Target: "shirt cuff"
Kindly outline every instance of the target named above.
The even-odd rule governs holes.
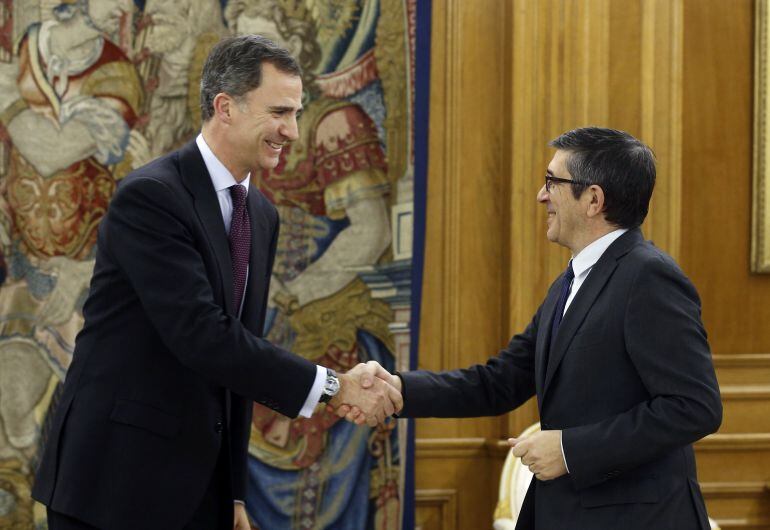
[[[324,387],[327,371],[324,367],[317,365],[317,373],[314,382],[303,406],[298,415],[309,419],[310,418],[319,402]]]
[[[561,451],[564,463],[566,469],[568,474],[570,473],[569,470],[564,451],[562,439],[562,435],[563,431],[560,431],[560,441]]]

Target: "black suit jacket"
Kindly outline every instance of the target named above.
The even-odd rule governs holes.
[[[229,455],[234,499],[245,497],[247,449],[253,400],[291,417],[298,415],[316,375],[316,366],[261,339],[269,283],[278,234],[277,210],[252,186],[247,200],[252,236],[248,285],[240,321],[231,313],[233,284],[228,242],[216,193],[197,146],[193,141],[180,150],[159,159],[127,176],[121,183],[100,226],[94,275],[84,308],[85,326],[77,338],[73,360],[66,377],[63,394],[34,484],[33,497],[57,511],[104,529],[179,529],[188,522],[208,486],[220,449]]]
[[[485,364],[462,370],[439,373],[417,371],[402,374],[406,398],[402,416],[464,417],[499,414],[510,411],[536,393],[543,430],[562,430],[562,443],[570,473],[552,481],[532,480],[516,529],[560,530],[575,529],[709,529],[704,503],[697,482],[692,442],[719,428],[722,410],[719,392],[700,311],[700,300],[694,287],[671,258],[643,239],[640,231],[634,228],[616,240],[594,266],[566,312],[556,337],[551,337],[551,324],[559,295],[561,276],[550,287],[547,297],[524,332],[513,337],[507,347]]]

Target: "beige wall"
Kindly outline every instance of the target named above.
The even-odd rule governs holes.
[[[528,322],[553,278],[564,268],[567,251],[546,242],[542,208],[534,200],[551,153],[546,142],[564,130],[591,123],[625,129],[649,143],[658,155],[659,175],[651,212],[644,228],[647,237],[676,257],[699,289],[726,407],[722,431],[697,445],[700,478],[711,514],[724,528],[770,528],[770,353],[770,283],[770,277],[749,274],[753,35],[754,3],[749,0],[528,0],[433,0],[428,215],[420,353],[420,367],[431,369],[453,368],[484,361]],[[491,527],[499,470],[506,452],[502,441],[538,419],[532,402],[506,417],[458,420],[422,420],[417,423],[418,521],[424,529],[473,529]]]

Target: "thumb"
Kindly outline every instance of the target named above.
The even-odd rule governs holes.
[[[379,377],[382,378],[382,371],[389,376],[390,375],[377,362],[372,360],[367,362],[364,366],[359,382],[363,388],[369,388],[373,386],[375,377]]]

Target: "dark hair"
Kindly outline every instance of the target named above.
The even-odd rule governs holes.
[[[301,67],[288,51],[268,39],[257,35],[245,35],[225,38],[215,45],[206,60],[201,77],[200,100],[202,121],[206,122],[214,116],[213,101],[217,94],[226,93],[237,99],[242,97],[248,92],[259,87],[262,79],[262,63],[271,63],[279,71],[301,77]]]
[[[631,228],[641,225],[648,212],[650,199],[655,185],[656,169],[654,153],[649,147],[626,132],[611,129],[595,127],[586,127],[572,130],[563,134],[551,141],[549,145],[557,149],[569,152],[566,167],[572,178],[581,185],[572,187],[572,192],[575,198],[579,198],[588,185],[597,185],[602,188],[605,198],[604,216],[607,222],[623,228]]]

